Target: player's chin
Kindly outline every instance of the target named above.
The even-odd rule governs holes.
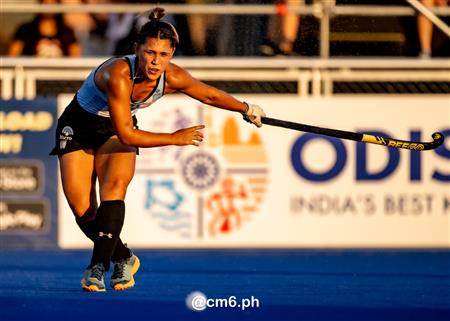
[[[156,72],[148,71],[147,74],[147,78],[150,80],[156,80],[160,77],[161,73],[162,72]]]
[[[160,77],[150,73],[147,73],[147,76],[146,74],[148,80],[152,80],[150,81],[156,80]]]

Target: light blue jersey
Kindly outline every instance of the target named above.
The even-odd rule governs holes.
[[[101,65],[93,69],[78,91],[76,96],[79,104],[82,108],[91,113],[105,117],[110,117],[109,108],[107,104],[107,97],[106,93],[100,90],[95,83],[95,74]],[[144,101],[133,101],[131,96],[130,99],[130,107],[132,115],[136,114],[138,109],[149,107],[153,103],[164,95],[165,79],[165,72],[160,76],[154,89]],[[136,76],[136,55],[128,55],[124,57],[130,65],[130,76],[133,82],[133,89]]]

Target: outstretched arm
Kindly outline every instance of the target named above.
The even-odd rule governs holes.
[[[208,85],[191,76],[187,71],[174,64],[170,64],[167,74],[167,80],[169,88],[174,91],[178,91],[183,93],[206,104],[214,106],[219,108],[242,113],[247,121],[254,123],[256,126],[261,127],[261,117],[266,115],[264,112],[259,106],[242,102],[225,92],[214,87]]]
[[[182,92],[195,99],[209,105],[224,109],[244,113],[248,107],[245,103],[241,102],[225,92],[204,83],[191,76],[187,71],[174,64],[170,64],[167,74],[168,85],[172,90]]]

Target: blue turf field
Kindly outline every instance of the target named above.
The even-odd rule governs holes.
[[[450,251],[338,251],[260,250],[135,250],[141,261],[141,268],[136,277],[136,287],[126,292],[86,293],[79,288],[79,280],[90,255],[87,251],[2,251],[0,258],[0,320],[178,320],[305,320],[450,320]],[[201,312],[194,312],[186,309],[185,298],[191,291],[201,291],[211,298],[227,298],[234,295],[239,303],[242,298],[258,298],[260,308],[210,308]]]

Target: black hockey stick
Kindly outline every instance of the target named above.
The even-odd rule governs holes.
[[[444,141],[444,137],[442,133],[436,132],[432,134],[433,142],[417,142],[407,141],[366,134],[345,131],[319,127],[298,123],[282,120],[266,117],[261,118],[263,124],[281,127],[306,132],[329,136],[344,139],[387,146],[387,147],[400,148],[418,151],[437,149]]]

